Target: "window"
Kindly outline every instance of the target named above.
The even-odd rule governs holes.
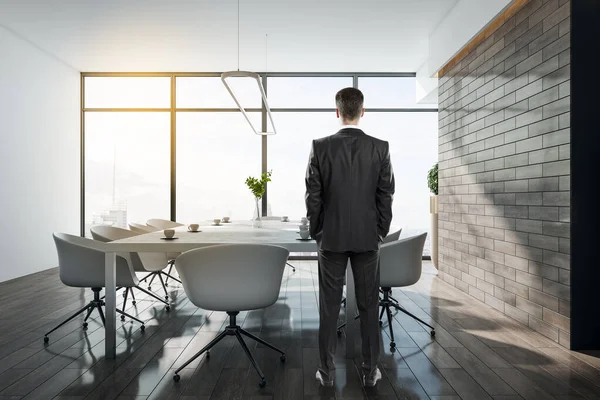
[[[261,172],[261,136],[255,135],[240,112],[178,112],[177,120],[177,220],[186,223],[210,220],[227,216],[233,220],[251,220],[254,209],[253,197],[245,183],[247,176],[259,176]],[[250,117],[255,125],[260,127],[260,113],[251,113]]]
[[[268,79],[267,93],[270,108],[335,108],[335,94],[341,89],[347,87],[352,87],[353,78],[349,77],[272,77]]]
[[[365,97],[365,108],[431,108],[431,104],[418,104],[415,102],[416,96],[416,78],[404,77],[359,77],[358,82],[358,87],[363,93]]]
[[[170,210],[169,190],[170,184],[170,113],[128,112],[96,112],[85,114],[85,231],[89,236],[89,227],[100,224],[107,224],[127,229],[129,221],[143,223],[150,218],[169,218]]]
[[[85,77],[85,108],[170,108],[170,77]]]
[[[222,82],[220,77],[178,77],[176,80],[176,104],[177,108],[233,108],[237,109],[238,107]],[[243,108],[256,108],[260,109],[262,105],[262,98],[258,87],[254,79],[246,78],[229,78],[228,82]]]

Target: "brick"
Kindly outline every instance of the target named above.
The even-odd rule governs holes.
[[[514,130],[516,127],[516,122],[515,118],[509,118],[495,125],[494,126],[494,133],[495,135],[499,135],[508,131]],[[502,135],[502,143],[498,143],[497,145],[504,144],[505,142],[504,135]]]
[[[521,153],[523,154],[518,154],[518,155],[505,157],[505,167],[508,168],[524,166],[528,165],[529,159],[528,153]]]
[[[543,315],[543,320],[549,324],[558,328],[566,332],[570,332],[570,319],[556,312],[544,308]]]
[[[529,152],[529,164],[549,163],[550,162],[558,161],[558,147],[544,149],[540,150]]]
[[[508,254],[506,255],[505,256],[505,265],[520,271],[528,271],[529,261],[529,260],[523,258],[517,257],[513,255]],[[513,244],[512,243],[513,254],[514,254],[515,245]],[[540,281],[540,290],[541,288],[541,279]]]
[[[490,261],[483,258],[477,258],[477,267],[487,272],[493,272],[494,268],[494,266],[493,262]]]
[[[570,161],[559,161],[547,163],[543,165],[543,176],[549,176],[570,175]]]
[[[504,231],[505,230],[496,228],[486,227],[485,230],[485,237],[490,239],[499,240],[504,240]],[[487,248],[494,249],[495,249],[495,243],[494,246]]]
[[[543,192],[543,204],[546,206],[570,206],[570,192]]]
[[[529,100],[529,104],[530,108],[536,108],[550,103],[555,101],[559,99],[559,94],[558,85],[545,90],[540,93],[530,97]],[[551,74],[541,80],[545,82],[546,79],[551,79],[554,74]],[[558,70],[557,72],[562,71]]]
[[[566,144],[568,145],[563,145],[559,147],[559,159],[561,160],[570,159],[571,154],[570,145],[571,144]]]
[[[555,222],[547,221],[543,221],[543,233],[544,235],[561,237],[566,238],[570,238],[570,223]]]
[[[529,111],[529,99],[525,99],[521,101],[506,108],[505,109],[505,119],[513,119],[513,118],[522,114],[528,111]],[[516,126],[516,118],[515,120],[515,128]]]
[[[494,273],[499,276],[510,279],[510,280],[515,281],[516,279],[516,270],[513,268],[505,266],[497,263],[494,268]]]
[[[537,261],[541,262],[543,258],[543,249],[536,248],[528,246],[518,245],[516,247],[516,255],[522,258],[526,258],[530,260]]]
[[[537,316],[538,318],[542,318],[543,314],[543,309],[540,305],[527,300],[524,298],[517,296],[516,301],[516,306],[517,308],[526,312],[531,315]]]
[[[484,279],[485,277],[485,270],[481,269],[471,265],[470,267],[469,265],[469,274],[475,277],[480,279]]]
[[[477,175],[477,183],[482,183],[493,182],[494,178],[494,174],[493,171],[489,171],[491,172],[486,172],[478,174]],[[489,163],[489,165],[486,161],[486,169],[493,170],[495,167],[498,168],[502,166],[496,166],[493,164],[495,163]]]
[[[487,150],[481,151],[477,153],[477,161],[479,162],[493,159],[494,157],[494,150],[492,149]]]
[[[542,169],[542,164],[537,164],[539,165],[535,165],[519,167],[516,170],[516,179],[522,179],[542,177],[543,174]]]
[[[558,298],[543,292],[530,288],[529,291],[529,300],[534,303],[554,311],[558,311]]]
[[[547,279],[543,279],[543,289],[544,293],[566,300],[571,300],[570,295],[570,287],[556,282],[551,281]],[[558,306],[558,300],[555,308],[550,308],[557,312]]]
[[[518,153],[527,152],[540,149],[542,148],[543,142],[542,137],[535,137],[520,141],[516,143],[516,152]]]
[[[515,205],[515,194],[513,193],[505,193],[503,194],[494,194],[494,204],[505,205]]]
[[[476,132],[476,136],[478,141],[481,141],[488,138],[493,136],[494,134],[494,128],[495,127],[491,126],[480,130]]]
[[[562,67],[570,63],[571,53],[570,54],[570,49],[566,49],[559,54],[559,67]],[[567,35],[569,38],[570,40],[570,35]]]
[[[551,325],[532,316],[529,316],[529,327],[534,330],[543,335],[556,342],[558,342],[559,338],[559,330],[555,327],[551,326]]]
[[[525,179],[526,180],[518,180],[505,182],[505,187],[507,192],[527,192],[529,189],[529,181]]]
[[[558,220],[562,222],[570,222],[571,220],[570,216],[571,210],[570,212],[570,207],[560,207],[559,210],[559,215]]]
[[[494,173],[494,180],[497,181],[501,181],[514,180],[516,172],[514,168],[508,168],[510,169],[506,169],[496,170]],[[502,166],[504,166],[504,160],[502,160]]]
[[[540,220],[557,221],[559,218],[559,211],[557,207],[529,207],[529,218],[533,220]]]
[[[571,249],[571,243],[570,239],[562,238],[560,238],[559,241],[559,252],[565,254],[570,254],[571,252],[570,247]]]
[[[478,279],[477,282],[477,288],[485,293],[493,295],[495,286],[491,283]]]
[[[507,94],[517,90],[523,87],[529,83],[529,79],[527,74],[523,74],[523,75],[517,77],[505,83],[505,93]]]
[[[505,187],[504,182],[492,182],[490,183],[484,183],[484,192],[488,194],[500,193],[504,193],[505,191]],[[490,197],[493,199],[492,195]]]
[[[504,210],[505,206],[499,205],[484,205],[484,215],[491,216],[503,216],[504,214]]]
[[[485,249],[485,259],[486,259],[498,264],[503,264],[504,262],[504,254],[489,249]]]
[[[541,291],[543,287],[542,284],[542,277],[528,273],[528,266],[524,271],[522,270],[516,272],[516,281],[526,287],[531,287],[537,290]]]
[[[516,151],[516,147],[515,143],[508,143],[510,144],[503,145],[495,148],[494,151],[494,157],[496,158],[514,155]]]
[[[469,294],[479,300],[483,302],[485,301],[485,292],[472,286],[469,286],[468,291]]]
[[[510,256],[515,254],[516,250],[515,244],[499,240],[495,240],[494,243],[494,250],[505,254],[505,263],[506,261],[506,257]],[[504,237],[504,233],[502,236]]]
[[[517,308],[512,306],[512,305],[505,303],[505,309],[504,311],[506,315],[518,321],[523,324],[528,325],[528,320],[529,316],[526,312],[522,311]]]
[[[514,306],[516,305],[516,295],[505,290],[495,286],[494,291],[494,296],[499,299],[508,304]]]
[[[558,24],[547,24],[544,20],[558,10],[558,0],[548,0],[538,9],[530,15],[529,20],[529,26],[532,27],[536,25],[541,22],[544,22],[543,26],[549,29],[543,29],[546,31]]]
[[[543,116],[543,107],[538,107],[520,115],[516,116],[516,127],[520,127],[534,123],[542,120]],[[549,107],[554,103],[544,106],[545,107]],[[562,100],[557,101],[563,101]]]
[[[550,14],[543,20],[543,30],[546,31],[552,27],[559,24],[562,21],[570,16],[570,4],[564,4],[563,6],[555,10]]]
[[[522,232],[533,233],[541,234],[543,230],[542,221],[537,221],[522,219],[516,219],[516,231]]]
[[[488,227],[494,227],[494,221],[493,217],[487,216],[477,216],[477,224],[481,226]]]
[[[543,118],[549,118],[570,111],[570,96],[568,96],[543,106]]]
[[[528,233],[524,232],[519,232],[508,230],[506,231],[505,232],[505,241],[521,245],[527,245],[529,240]]]
[[[533,192],[535,193],[516,193],[516,205],[534,206],[538,205],[542,205],[542,193],[537,193]]]
[[[554,191],[559,191],[559,177],[551,177],[549,178],[538,178],[529,180],[529,190],[533,192]]]
[[[471,164],[468,167],[469,174],[472,174],[482,172],[485,170],[485,166],[484,162],[477,162],[479,163]]]
[[[570,269],[570,255],[551,251],[545,250],[543,256],[543,262],[549,265],[565,269]]]
[[[539,263],[532,261],[530,261],[529,269],[528,273],[544,278],[555,281],[558,281],[558,268]]]
[[[569,270],[559,269],[559,283],[566,285],[570,285],[570,279],[571,277],[570,272]]]
[[[542,85],[544,90],[552,90],[549,88],[556,89],[557,98],[560,97],[557,86],[563,83],[568,83],[571,76],[570,63],[564,66],[542,78]]]
[[[570,317],[571,306],[571,302],[565,300],[559,299],[559,313],[567,317]]]
[[[559,86],[559,98],[563,98],[571,95],[571,85],[570,81],[565,81],[567,82],[560,83]]]
[[[522,128],[512,130],[505,133],[505,143],[510,143],[518,141],[525,139],[529,136],[528,127],[526,126],[524,127],[520,127]],[[516,120],[514,120],[515,122],[515,127],[516,125]],[[512,117],[511,120],[513,120]]]
[[[558,251],[558,238],[550,236],[535,234],[530,234],[529,239],[529,246],[553,251]]]
[[[504,312],[504,303],[502,300],[498,299],[495,297],[486,293],[485,299],[485,303],[489,305],[494,308],[498,309],[499,311]]]
[[[506,206],[505,209],[505,215],[506,217],[517,218],[528,218],[528,211],[529,213],[528,207],[524,206]]]
[[[500,217],[495,217],[494,220],[495,228],[501,229],[505,229],[514,230],[515,228],[515,219]]]
[[[542,92],[543,88],[543,84],[542,80],[538,80],[526,85],[520,89],[515,92],[516,96],[515,97],[516,102],[519,102],[530,97]],[[541,63],[541,52],[537,52],[533,57],[539,58],[538,64]],[[518,71],[519,66],[517,66]]]
[[[532,137],[541,135],[558,130],[559,128],[559,117],[552,117],[529,125],[528,129],[529,137]]]

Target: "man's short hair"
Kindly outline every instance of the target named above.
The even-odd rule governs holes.
[[[364,102],[364,97],[362,92],[358,89],[350,87],[339,90],[335,96],[336,106],[342,118],[348,120],[354,120],[360,117]]]

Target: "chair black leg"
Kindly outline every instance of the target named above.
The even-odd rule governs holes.
[[[388,304],[384,305],[387,315],[388,322],[388,326],[389,328],[391,341],[390,345],[390,349],[393,353],[395,351],[396,345],[394,339],[393,329],[393,325],[392,323],[393,319],[391,311]]]
[[[88,319],[93,311],[95,307],[96,306],[92,305],[90,307],[89,305],[88,311],[84,320],[84,327],[88,326],[85,324]]]
[[[411,313],[401,307],[399,310],[400,311],[408,315],[414,319],[418,321],[422,324],[430,328],[431,330],[431,336],[435,336],[435,328],[425,322]]]
[[[127,309],[126,308],[127,297],[131,288],[127,287],[125,291],[124,299],[122,307],[123,310]],[[125,318],[124,315],[122,315],[121,318],[122,322]]]
[[[168,294],[166,287],[165,287],[163,279],[161,274],[159,272],[158,276],[161,282],[165,295],[165,300],[168,300],[169,297]]]
[[[235,335],[240,343],[246,354],[250,360],[253,366],[257,372],[261,380],[259,384],[260,387],[264,387],[266,385],[266,381],[264,375],[261,370],[246,344],[241,335],[239,331],[235,331]]]
[[[295,267],[291,264],[286,262],[286,265],[292,268],[293,272],[297,272],[296,271]]]
[[[137,318],[121,310],[117,309],[116,308],[116,312],[121,314],[122,315],[122,319],[123,321],[125,316],[136,321],[141,324],[142,324],[142,328],[144,326],[144,322]],[[143,328],[142,330],[144,330]]]
[[[136,305],[136,301],[133,289],[132,287],[130,290],[130,292],[132,299],[132,305]]]
[[[220,341],[227,335],[227,331],[223,331],[208,344],[191,358],[183,364],[180,368],[175,371],[175,375],[174,378],[177,382],[178,380],[178,373],[185,368],[192,362],[205,352],[209,351],[210,349]]]
[[[148,286],[148,290],[152,289],[151,288],[152,283],[157,275],[159,274],[155,272],[155,273],[152,274],[152,278],[149,283]]]
[[[382,306],[381,311],[379,317],[379,321],[381,325],[382,322],[382,318],[385,311],[385,306]]]
[[[79,310],[57,326],[48,332],[44,335],[44,342],[48,342],[48,338],[47,340],[48,335],[61,327],[75,318],[80,314],[87,310],[90,306],[89,304]]]
[[[98,311],[100,315],[103,325],[104,327],[105,325],[105,317],[101,306],[98,306]]]
[[[273,350],[278,352],[283,355],[286,355],[283,351],[260,338],[243,329],[240,328],[240,333],[257,342]]]
[[[168,264],[170,264],[169,270],[167,274],[167,278],[165,280],[165,286],[168,286],[168,280],[169,278],[173,267],[173,263],[169,262]]]
[[[163,299],[159,297],[153,293],[146,290],[140,287],[137,287],[137,289],[138,289],[152,297],[164,303],[169,309],[169,303]]]
[[[168,273],[163,272],[165,271],[160,271],[160,273],[165,275],[168,277],[165,279],[172,278],[170,279],[177,281],[175,282],[183,283],[180,280],[174,277]]]

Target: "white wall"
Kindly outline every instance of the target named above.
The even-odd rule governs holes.
[[[80,152],[79,127],[79,72],[71,68],[0,26],[0,208],[2,215],[2,226],[0,230],[0,282],[57,266],[57,258],[51,233],[55,231],[79,234],[79,156]]]

